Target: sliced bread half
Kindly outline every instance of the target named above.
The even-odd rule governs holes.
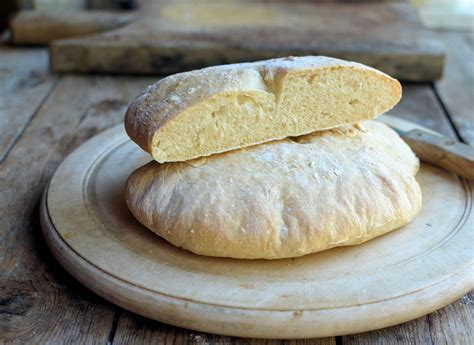
[[[158,162],[182,161],[292,136],[297,136],[320,130],[356,123],[374,118],[392,108],[401,99],[401,87],[398,81],[379,71],[361,64],[320,56],[291,57],[257,62],[217,66],[169,76],[152,85],[132,102],[126,114],[125,124],[128,135]]]

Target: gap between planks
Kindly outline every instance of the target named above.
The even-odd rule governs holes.
[[[20,139],[23,135],[28,127],[44,104],[52,93],[53,93],[60,81],[60,77],[53,82],[53,86],[39,103],[32,114],[20,130],[15,136],[10,144],[6,149],[2,156],[0,158],[0,164],[2,164],[7,158],[9,154],[15,145]]]
[[[107,345],[112,345],[114,342],[114,340],[117,328],[118,328],[118,323],[122,313],[120,308],[116,306],[116,311],[115,309],[113,319],[112,321],[107,340]]]
[[[462,137],[448,110],[436,88],[433,83],[430,83],[430,86],[433,92],[440,107],[443,111],[456,137],[459,141],[467,144],[467,143]]]
[[[0,45],[0,80],[3,80],[0,84],[0,162],[4,161],[7,153],[11,150],[42,105],[52,92],[56,86],[58,77],[49,73],[48,62],[48,55],[46,49],[24,48],[10,48]]]

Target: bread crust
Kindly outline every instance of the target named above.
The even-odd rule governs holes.
[[[219,95],[228,94],[237,94],[249,92],[262,92],[278,96],[278,89],[286,76],[291,73],[302,77],[323,69],[331,70],[346,69],[349,74],[351,70],[365,71],[368,76],[379,78],[390,88],[393,95],[390,105],[364,118],[355,118],[351,122],[337,123],[330,127],[322,128],[310,128],[304,133],[297,133],[299,135],[322,129],[332,128],[337,126],[355,123],[372,118],[388,110],[396,104],[401,97],[402,89],[398,81],[377,70],[359,63],[321,56],[306,56],[304,57],[291,57],[254,62],[216,66],[173,75],[165,78],[150,86],[130,104],[125,117],[125,128],[131,139],[160,162],[185,160],[179,157],[165,159],[154,153],[158,135],[172,122],[180,120],[180,114],[198,104],[207,101]],[[247,146],[249,143],[203,153],[198,156],[203,156]],[[296,134],[287,133],[286,135],[270,136],[264,140],[255,141],[252,145],[281,138]],[[379,105],[374,104],[374,108]]]
[[[420,162],[410,149],[393,130],[378,122],[371,121],[364,124],[317,132],[309,135],[281,140],[185,162],[160,164],[153,161],[135,171],[128,179],[125,191],[126,203],[133,214],[142,224],[174,245],[202,255],[250,259],[270,259],[296,257],[338,246],[359,244],[402,226],[412,220],[421,208],[421,192],[415,177]]]

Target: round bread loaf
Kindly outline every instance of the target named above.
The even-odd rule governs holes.
[[[291,136],[296,136],[372,119],[392,108],[400,99],[402,90],[398,81],[381,72],[362,64],[321,56],[305,56],[284,58],[247,63],[216,66],[169,76],[152,85],[132,102],[126,113],[125,126],[130,138],[160,162],[183,161]]]
[[[268,259],[295,257],[338,246],[358,244],[403,226],[415,216],[421,207],[421,192],[415,177],[420,162],[409,148],[393,130],[378,122],[368,122],[360,125],[353,125],[263,144],[186,162],[160,164],[153,161],[135,171],[129,178],[126,185],[126,201],[134,216],[144,225],[174,245],[202,255],[251,259],[263,258]]]

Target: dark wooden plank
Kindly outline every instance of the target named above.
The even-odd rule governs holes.
[[[427,344],[433,344],[430,334],[430,328],[428,316],[403,324],[375,331],[352,335],[342,337],[342,345],[375,345],[380,344],[389,345],[412,344],[422,345]]]
[[[456,302],[429,315],[430,332],[433,343],[441,343],[445,342],[447,344],[465,344],[467,345],[474,344],[474,292],[471,292]]]
[[[262,1],[242,2],[233,0],[221,2],[169,1],[149,2],[137,20],[124,28],[93,36],[55,41],[51,46],[52,69],[59,72],[72,72],[154,73],[166,74],[225,63],[260,60],[291,55],[327,55],[361,62],[382,70],[402,80],[419,81],[434,80],[440,78],[444,57],[442,46],[421,23],[414,7],[407,3],[344,4],[340,3],[262,3]]]
[[[452,138],[455,138],[455,134],[437,99],[435,94],[428,84],[403,84],[403,95],[399,104],[388,113],[416,123],[441,133]]]
[[[48,55],[47,50],[43,49],[19,48],[13,49],[0,46],[0,157],[0,162],[3,160],[8,151],[31,119],[41,103],[52,90],[56,84],[57,78],[51,75],[48,70]]]
[[[70,76],[61,80],[55,90],[43,105],[0,167],[0,178],[2,189],[0,196],[0,343],[61,343],[104,344],[108,339],[116,308],[87,290],[67,274],[54,259],[45,245],[38,222],[38,205],[41,194],[56,167],[68,153],[92,135],[112,125],[122,121],[126,107],[130,100],[151,81],[142,79],[85,78]]]
[[[113,343],[115,345],[141,344],[154,342],[162,344],[194,344],[198,345],[205,344],[238,344],[261,345],[291,344],[332,345],[336,344],[335,338],[328,338],[282,341],[284,340],[258,339],[242,338],[230,337],[193,331],[167,325],[148,319],[123,310],[119,320]]]
[[[16,14],[10,23],[10,30],[12,35],[12,39],[15,44],[41,44],[46,45],[53,40],[83,36],[111,30],[124,26],[131,22],[135,17],[135,12],[103,11],[79,11],[81,10],[48,12],[36,10],[23,10]]]
[[[440,344],[458,344],[469,345],[474,343],[474,294],[472,292],[456,302],[426,316],[404,324],[371,332],[343,337],[343,344],[358,345],[365,345],[380,344],[389,345],[412,344],[431,344],[435,345]]]
[[[447,59],[443,78],[435,84],[435,88],[440,98],[445,106],[463,141],[467,143],[474,143],[474,41],[474,33],[470,32],[461,33],[459,32],[438,32],[438,36],[444,43],[446,47]]]
[[[472,331],[474,327],[473,302],[472,292],[454,303],[426,316],[410,322],[370,332],[342,337],[342,344],[385,344],[389,345],[408,344],[474,344],[474,335]],[[431,86],[427,84],[404,84],[402,101],[389,113],[425,126],[452,138],[456,137],[455,133],[448,120]]]

